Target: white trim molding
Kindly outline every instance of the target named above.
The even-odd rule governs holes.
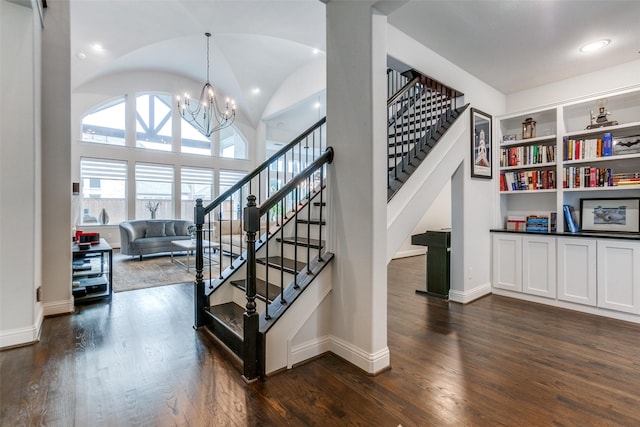
[[[338,356],[353,364],[366,372],[374,375],[387,369],[390,367],[390,355],[388,347],[373,353],[369,353],[335,336],[331,336],[331,351]]]
[[[0,337],[0,348],[4,349],[4,348],[35,343],[39,340],[40,327],[42,323],[41,320],[38,324],[27,327],[10,330],[1,332]]]
[[[64,300],[51,302],[47,302],[43,304],[43,313],[45,317],[50,316],[64,314],[70,314],[74,312],[74,299]]]
[[[450,290],[449,295],[449,300],[455,302],[465,304],[471,302],[492,292],[491,283],[487,283],[466,291]]]
[[[324,336],[290,347],[288,353],[287,369],[291,369],[295,365],[303,362],[323,354],[329,352],[331,347],[331,338],[328,336]],[[287,344],[291,345],[290,339]]]

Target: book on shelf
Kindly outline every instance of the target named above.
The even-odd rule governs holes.
[[[514,231],[547,233],[556,231],[556,212],[542,211],[534,211],[530,212],[524,211],[508,211],[506,218],[506,229],[510,231]]]
[[[604,133],[603,137],[602,150],[602,154],[604,157],[611,156],[613,153],[613,138],[611,133]]]
[[[556,189],[555,178],[556,174],[554,170],[535,170],[533,171],[511,171],[500,173],[500,187],[501,191],[514,191],[535,190]]]
[[[526,227],[526,216],[522,215],[507,215],[507,230],[516,231],[525,231]]]
[[[614,174],[611,168],[597,168],[588,166],[584,167],[577,167],[572,166],[564,168],[563,181],[563,188],[578,188],[601,187],[610,187],[614,185]]]
[[[571,233],[575,233],[579,231],[575,217],[575,213],[574,208],[570,205],[563,205],[563,209],[566,227],[567,231]]]

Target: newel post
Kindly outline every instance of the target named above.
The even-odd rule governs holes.
[[[243,316],[244,324],[244,371],[243,375],[246,381],[252,381],[258,378],[258,353],[257,348],[259,321],[259,316],[256,309],[256,259],[255,246],[256,234],[259,230],[260,221],[258,208],[256,204],[256,197],[250,194],[247,198],[248,202],[244,210],[244,222],[243,226],[246,233],[247,241],[246,286],[246,309]]]
[[[194,284],[195,291],[194,306],[195,313],[194,328],[198,328],[205,325],[205,314],[204,310],[207,304],[205,293],[205,288],[203,278],[203,236],[204,212],[204,208],[202,199],[197,199],[194,209],[194,220],[196,227],[196,252],[195,256],[196,278]]]

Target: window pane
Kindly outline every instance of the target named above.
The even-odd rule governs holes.
[[[118,100],[104,104],[93,111],[84,116],[82,120],[82,140],[86,142],[125,146],[125,102],[123,98],[119,98]]]
[[[233,126],[231,126],[220,130],[220,151],[219,153],[220,157],[242,159],[246,159],[247,157],[246,143],[244,139],[236,130]]]
[[[205,206],[212,201],[213,191],[213,170],[206,169],[182,168],[181,171],[181,215],[182,219],[188,219],[193,220],[193,212],[195,204],[195,200],[199,198],[202,199]]]
[[[231,200],[224,201],[223,206],[222,219],[236,219],[240,218],[242,209],[246,204],[246,198],[248,195],[247,187],[246,185],[241,189],[237,190],[231,197]],[[239,171],[221,170],[219,177],[219,193],[220,195],[230,188],[248,173],[244,171]]]
[[[101,210],[105,209],[111,224],[116,224],[126,219],[126,188],[127,166],[126,162],[107,161],[90,159],[81,159],[81,175],[82,189],[81,210],[79,224],[98,224]]]
[[[144,94],[136,97],[136,147],[166,151],[171,151],[172,140],[171,99],[168,95],[156,94]]]
[[[136,219],[173,218],[173,185],[174,175],[173,168],[165,166],[141,164],[136,164]]]
[[[203,155],[211,155],[211,140],[203,135],[189,123],[185,120],[181,118],[181,150],[183,153],[187,153]]]

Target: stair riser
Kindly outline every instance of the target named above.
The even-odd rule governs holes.
[[[269,283],[273,284],[277,286],[281,286],[281,274],[280,270],[269,266],[269,270],[268,279]],[[266,266],[262,264],[256,264],[256,276],[262,280],[266,280],[267,276],[266,271]],[[292,281],[294,276],[290,273],[285,270],[283,275],[285,286]]]
[[[232,287],[233,297],[232,301],[241,307],[245,308],[247,303],[246,296],[245,292],[241,289],[235,286],[228,284],[227,286]],[[255,299],[256,305],[256,309],[260,314],[264,311],[266,306],[266,302],[261,299],[257,298]],[[273,295],[269,295],[269,299],[273,300],[275,296]]]

